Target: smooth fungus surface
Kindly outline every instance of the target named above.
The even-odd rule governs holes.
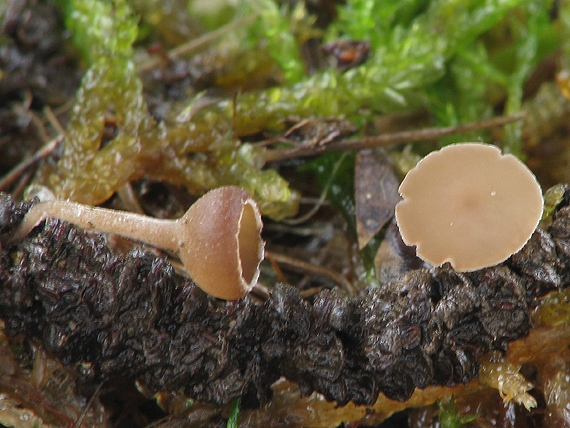
[[[415,245],[418,256],[437,267],[448,261],[456,271],[473,271],[500,263],[521,249],[533,233],[542,215],[543,203],[541,188],[531,171],[517,158],[509,154],[502,155],[498,148],[491,145],[472,143],[465,143],[448,146],[425,157],[406,176],[398,190],[404,199],[396,206],[396,218],[404,242],[409,245]]]

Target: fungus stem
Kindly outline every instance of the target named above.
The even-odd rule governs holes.
[[[94,230],[100,232],[112,233],[136,240],[162,248],[177,251],[180,247],[180,220],[173,220],[159,219],[139,214],[89,206],[67,201],[53,200],[39,203],[33,206],[27,214],[20,227],[12,236],[8,244],[17,242],[24,238],[34,227],[47,218],[55,218],[72,223],[87,230]]]
[[[48,217],[52,217],[67,221],[88,230],[112,233],[146,243],[161,248],[177,252],[186,270],[199,287],[213,296],[229,300],[237,299],[245,296],[255,285],[259,276],[259,267],[264,255],[264,243],[261,238],[262,220],[255,200],[243,189],[233,186],[224,186],[209,192],[192,205],[183,217],[177,220],[158,219],[139,214],[87,206],[72,202],[54,200],[39,203],[31,208],[19,228],[7,239],[1,243],[6,247],[14,244],[25,237],[36,225]]]

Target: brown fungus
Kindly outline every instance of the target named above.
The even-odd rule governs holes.
[[[19,228],[12,236],[8,245],[22,239],[39,223],[46,218],[52,217],[67,221],[86,229],[113,233],[166,249],[176,251],[188,273],[199,287],[213,296],[229,300],[238,299],[248,294],[257,282],[259,274],[259,266],[264,256],[264,243],[261,238],[262,221],[256,202],[245,190],[234,186],[224,186],[208,192],[192,205],[183,217],[177,220],[159,219],[133,213],[87,206],[72,202],[57,200],[41,202],[31,208]]]
[[[502,155],[499,149],[492,145],[473,143],[464,143],[447,146],[425,157],[407,174],[398,191],[404,199],[396,205],[396,220],[405,244],[416,246],[417,255],[425,261],[437,266],[449,262],[456,271],[473,271],[500,263],[521,249],[532,235],[542,215],[543,201],[540,185],[530,170],[517,158],[508,154]]]

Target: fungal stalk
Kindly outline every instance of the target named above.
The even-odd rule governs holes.
[[[232,300],[244,297],[255,285],[259,276],[259,266],[264,256],[264,243],[261,238],[262,220],[255,200],[243,189],[233,186],[224,186],[209,192],[203,196],[178,220],[159,219],[133,213],[87,206],[72,202],[57,200],[41,202],[31,208],[19,228],[5,245],[14,243],[22,239],[45,218],[56,218],[67,221],[85,229],[111,233],[177,252],[187,272],[197,285],[209,294],[223,299]]]

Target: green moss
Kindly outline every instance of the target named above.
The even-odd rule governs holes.
[[[137,36],[138,23],[125,0],[58,0],[66,14],[66,25],[73,31],[75,43],[89,67],[77,96],[77,102],[66,134],[64,153],[57,170],[44,179],[58,196],[88,203],[100,203],[130,180],[145,176],[181,184],[197,194],[223,184],[238,184],[254,193],[264,213],[278,219],[295,213],[299,197],[275,171],[264,169],[263,149],[241,144],[240,137],[266,131],[281,131],[284,118],[337,117],[346,118],[363,125],[372,115],[428,106],[442,126],[481,119],[492,114],[493,104],[486,98],[490,85],[500,85],[507,97],[507,114],[520,110],[523,82],[534,66],[555,44],[557,34],[548,15],[549,2],[514,0],[461,1],[457,0],[419,0],[393,1],[351,0],[339,8],[338,20],[326,30],[325,39],[331,40],[337,37],[358,38],[371,41],[372,54],[366,63],[343,73],[331,68],[307,77],[299,53],[299,44],[313,33],[311,18],[301,6],[291,9],[279,7],[272,0],[259,0],[235,6],[235,17],[255,13],[259,15],[219,44],[230,43],[255,52],[248,57],[252,70],[259,70],[255,63],[267,63],[268,53],[285,74],[285,84],[261,91],[241,92],[233,99],[217,99],[201,108],[190,107],[170,123],[158,123],[149,115],[134,62],[132,45]],[[506,29],[512,40],[491,52],[487,38],[499,29]],[[518,152],[520,140],[519,125],[513,125],[507,136],[507,150]],[[103,145],[102,140],[106,117],[113,119],[117,135]]]
[[[144,176],[161,179],[185,186],[193,192],[202,193],[211,188],[226,184],[237,184],[247,189],[257,198],[263,213],[278,219],[296,213],[299,196],[290,190],[287,183],[274,171],[261,171],[264,162],[255,162],[255,150],[239,144],[233,136],[231,104],[222,104],[215,109],[199,111],[187,122],[181,121],[168,126],[158,123],[149,115],[143,95],[143,89],[133,61],[132,44],[136,37],[136,20],[123,0],[112,2],[101,2],[97,0],[74,0],[65,6],[66,22],[74,30],[74,39],[80,51],[90,53],[85,57],[91,64],[83,79],[76,98],[76,104],[64,139],[64,152],[56,170],[48,175],[45,181],[58,197],[90,204],[100,204],[129,181]],[[116,135],[103,146],[102,141],[106,117],[113,117]]]
[[[453,396],[447,400],[446,399],[442,399],[438,401],[439,413],[439,423],[442,428],[461,428],[480,417],[480,415],[472,415],[462,416],[456,409],[454,397]]]
[[[493,73],[494,69],[490,69],[487,51],[482,41],[477,41],[457,54],[448,66],[446,76],[431,87],[428,91],[429,95],[430,109],[434,115],[438,124],[442,126],[456,126],[460,124],[482,120],[493,116],[493,107],[486,97],[489,85],[489,79],[485,73]],[[488,142],[490,134],[479,131],[469,133],[444,137],[440,139],[440,146],[461,141],[477,141],[482,138]]]
[[[133,18],[130,8],[125,0],[112,1],[108,0],[56,0],[55,2],[64,10],[66,27],[72,32],[74,44],[79,50],[88,64],[92,64],[99,60],[113,59],[112,57],[120,56],[128,58],[132,57],[132,44],[136,38],[138,33],[137,21]]]
[[[142,151],[141,134],[157,137],[155,123],[148,114],[142,94],[142,86],[131,58],[133,54],[131,46],[137,35],[137,24],[124,0],[113,3],[94,0],[72,0],[66,8],[66,23],[73,31],[75,43],[90,64],[76,97],[76,103],[64,140],[64,152],[56,172],[49,177],[49,185],[58,196],[88,203],[102,202],[118,188],[125,184],[135,171],[137,155]],[[114,114],[118,135],[102,149],[101,144],[106,115]]]
[[[189,0],[187,3],[187,7],[188,15],[200,22],[203,27],[208,30],[213,30],[222,26],[230,22],[235,17],[236,11],[236,4],[237,3],[225,0]]]
[[[260,94],[247,94],[239,97],[239,109],[247,118],[247,126],[257,129],[274,125],[277,117],[292,116],[306,117],[313,116],[344,116],[356,120],[364,114],[390,112],[422,106],[427,101],[426,90],[446,75],[446,63],[457,53],[473,43],[475,39],[501,21],[507,13],[520,4],[522,0],[490,0],[484,3],[477,1],[463,2],[447,0],[431,2],[426,10],[422,11],[423,2],[411,3],[402,19],[405,23],[395,22],[384,29],[364,30],[372,27],[370,9],[381,15],[394,9],[403,10],[391,2],[349,2],[340,11],[341,20],[332,27],[328,37],[369,38],[375,47],[370,58],[365,64],[344,73],[329,69],[305,79],[294,85],[270,89]],[[408,17],[417,11],[412,20]]]
[[[286,83],[293,83],[297,82],[303,78],[305,74],[305,70],[299,54],[299,43],[293,31],[295,22],[294,13],[286,6],[279,7],[275,1],[271,0],[252,0],[253,9],[259,11],[260,16],[256,22],[252,27],[254,31],[250,37],[254,37],[256,40],[265,39],[271,56],[284,73]]]
[[[552,2],[548,1],[535,0],[526,2],[519,10],[521,16],[513,15],[509,16],[508,23],[511,34],[514,40],[512,49],[513,67],[512,71],[508,76],[506,87],[507,99],[505,109],[505,114],[510,115],[520,112],[522,106],[524,83],[534,68],[543,57],[552,51],[555,37],[549,13]],[[522,152],[521,145],[523,123],[519,122],[507,126],[504,144],[505,150],[520,156]]]
[[[551,293],[544,298],[540,307],[534,317],[538,324],[550,327],[555,327],[561,325],[567,325],[570,321],[570,290],[566,290],[561,292],[555,292]]]
[[[440,126],[449,126],[482,119],[493,114],[494,103],[501,102],[501,97],[505,98],[505,115],[513,115],[521,111],[524,84],[540,60],[553,51],[558,42],[558,36],[549,14],[552,2],[536,1],[525,1],[513,7],[512,12],[504,17],[473,43],[467,44],[450,59],[446,74],[430,91],[430,108],[435,114]],[[506,151],[521,156],[522,121],[507,126],[503,144]],[[461,136],[465,140],[473,140],[481,137],[480,133]],[[444,144],[458,141],[446,138]],[[492,139],[487,135],[486,140]]]
[[[552,216],[555,210],[564,199],[567,189],[567,185],[562,184],[558,184],[550,188],[544,192],[544,207],[540,225],[543,229],[552,222]]]
[[[570,1],[564,0],[559,2],[560,37],[560,42],[562,54],[561,64],[563,69],[568,70],[570,62]]]

